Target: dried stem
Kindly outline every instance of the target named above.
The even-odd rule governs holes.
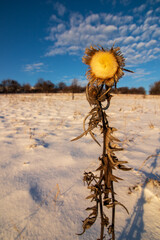
[[[101,227],[100,240],[103,240],[104,232],[104,222],[103,213],[103,209],[102,196],[101,191],[100,194],[100,200],[99,198],[100,202],[100,208],[101,222]]]
[[[112,211],[112,240],[115,240],[115,232],[114,228],[115,224],[115,206],[114,202],[115,204],[114,190],[113,181],[111,181],[111,185],[112,197],[113,206]]]
[[[102,105],[100,101],[99,104],[102,117],[103,134],[103,155],[102,160],[103,158],[106,154],[106,131],[107,131],[104,115],[104,113],[102,109]],[[103,214],[103,207],[102,198],[102,194],[100,194],[100,206],[101,222],[101,227],[100,240],[103,240],[104,230],[104,225],[103,221],[104,223]],[[99,175],[103,175],[103,170],[101,170],[101,174]],[[104,164],[103,162],[102,164]]]
[[[103,156],[102,160],[106,155],[106,138],[108,122],[109,121],[105,120],[104,113],[104,111],[103,111],[101,102],[99,102],[99,105],[102,117],[103,136]],[[113,181],[111,181],[111,190],[113,206],[112,211],[112,233],[111,231],[112,236],[112,240],[115,240],[115,233],[114,229],[115,223],[115,206],[114,202],[115,202],[114,192]],[[101,227],[100,240],[103,240],[104,231],[103,214],[103,208],[102,197],[101,195],[103,194],[100,194],[100,206],[101,222]],[[109,169],[108,166],[109,162],[107,162],[107,169]],[[103,161],[102,164],[104,164]],[[103,172],[103,170],[100,171]],[[103,174],[102,172],[101,176]],[[107,187],[108,189],[108,186]]]
[[[93,206],[86,209],[88,211],[92,211],[89,215],[83,222],[83,232],[77,235],[82,235],[85,231],[85,230],[90,228],[95,222],[99,212],[100,216],[101,222],[100,238],[97,240],[102,240],[105,238],[104,233],[105,226],[106,228],[107,226],[109,235],[111,235],[111,239],[115,240],[115,205],[118,204],[125,208],[126,212],[127,210],[124,205],[118,202],[115,198],[114,188],[113,185],[113,181],[117,182],[122,179],[113,175],[113,169],[118,169],[126,171],[130,170],[130,168],[126,168],[123,164],[127,161],[119,161],[114,152],[124,150],[118,146],[114,143],[121,141],[112,135],[116,129],[109,126],[105,110],[109,107],[111,96],[108,90],[105,95],[103,85],[96,87],[88,85],[87,92],[87,96],[89,103],[94,104],[93,108],[85,118],[83,126],[84,130],[83,134],[72,140],[77,140],[85,135],[89,133],[95,142],[99,144],[95,137],[94,130],[96,128],[100,128],[101,132],[103,135],[103,146],[102,155],[103,156],[99,157],[100,162],[100,166],[95,170],[100,172],[97,176],[94,172],[85,172],[83,180],[87,183],[89,190],[90,188],[91,194],[85,199],[90,199],[92,203],[94,200],[97,204]],[[112,208],[112,218],[110,222],[109,219],[105,214],[104,210],[107,206],[107,209]],[[107,100],[107,106],[104,108],[101,103]],[[88,129],[86,129],[86,121],[88,121]]]

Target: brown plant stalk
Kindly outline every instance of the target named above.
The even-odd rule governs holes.
[[[110,91],[113,86],[123,74],[123,70],[130,71],[123,68],[124,66],[124,59],[119,49],[120,48],[113,48],[109,51],[102,48],[93,48],[91,45],[90,49],[86,49],[86,56],[84,56],[83,61],[90,66],[90,70],[87,73],[87,77],[89,78],[89,82],[86,88],[86,96],[88,101],[93,107],[84,120],[83,125],[84,132],[79,136],[71,141],[78,140],[78,139],[89,133],[96,143],[101,146],[96,137],[94,130],[98,128],[103,136],[103,147],[102,154],[99,158],[100,164],[95,172],[84,172],[83,180],[87,185],[91,193],[86,199],[88,199],[95,203],[94,205],[86,209],[86,210],[91,212],[87,218],[83,222],[83,231],[80,235],[81,235],[94,224],[99,214],[101,220],[100,237],[96,240],[103,240],[105,237],[105,229],[106,227],[112,240],[115,240],[115,205],[121,205],[128,212],[125,206],[115,199],[114,182],[117,182],[122,179],[113,175],[113,171],[117,169],[127,171],[131,169],[124,166],[125,161],[119,161],[115,154],[116,151],[122,151],[123,149],[116,144],[121,141],[112,135],[116,129],[109,126],[107,116],[105,112],[110,106],[111,97]],[[111,221],[105,213],[106,209],[112,208],[112,216]],[[89,127],[86,129],[86,124]]]

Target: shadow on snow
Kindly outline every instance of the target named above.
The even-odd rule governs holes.
[[[144,205],[146,201],[145,200],[144,191],[147,183],[149,179],[157,179],[158,175],[157,176],[152,172],[156,169],[158,162],[158,156],[160,153],[160,149],[157,149],[156,152],[155,157],[154,157],[150,166],[151,168],[151,172],[149,173],[145,171],[141,170],[141,172],[145,177],[146,179],[142,187],[142,190],[141,195],[136,204],[134,208],[130,218],[128,219],[127,220],[126,226],[124,228],[118,240],[138,240],[142,238],[142,234],[145,232],[144,225],[143,214],[144,216]],[[134,169],[137,171],[138,171],[138,169]],[[159,140],[160,142],[160,137]]]

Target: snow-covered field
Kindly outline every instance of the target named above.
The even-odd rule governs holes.
[[[70,94],[59,94],[47,95],[43,94],[27,95],[21,95],[0,95],[0,220],[0,240],[17,240],[21,239],[28,240],[96,240],[99,236],[99,221],[82,236],[77,236],[82,230],[82,221],[88,216],[85,208],[94,205],[84,198],[90,194],[82,182],[83,172],[93,170],[98,167],[98,158],[103,151],[88,135],[75,142],[69,141],[82,133],[82,125],[84,117],[91,109],[84,94],[77,94],[74,101]],[[130,172],[116,171],[115,174],[125,180],[115,184],[116,198],[128,208],[130,215],[126,213],[124,209],[119,206],[116,207],[116,239],[121,240],[160,240],[160,185],[158,181],[160,181],[160,142],[160,97],[146,96],[127,96],[117,95],[112,98],[110,107],[107,112],[110,126],[119,129],[115,134],[120,139],[125,150],[117,154],[120,160],[128,160],[127,166],[134,168]],[[142,167],[143,161],[151,155],[156,155],[149,158]],[[110,210],[105,212],[110,215]]]

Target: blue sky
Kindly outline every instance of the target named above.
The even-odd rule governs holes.
[[[126,67],[136,72],[134,74],[126,73],[124,77],[118,82],[118,87],[126,86],[131,87],[136,87],[143,86],[148,90],[150,85],[160,80],[160,0],[111,0],[66,0],[62,1],[44,0],[0,0],[0,81],[8,78],[16,80],[21,84],[26,83],[35,84],[38,78],[43,78],[46,80],[50,80],[55,83],[62,81],[69,85],[75,77],[83,85],[87,83],[85,75],[87,68],[81,61],[85,48],[91,45],[98,44],[110,48],[115,41],[115,46],[120,46],[123,54],[126,59]]]

